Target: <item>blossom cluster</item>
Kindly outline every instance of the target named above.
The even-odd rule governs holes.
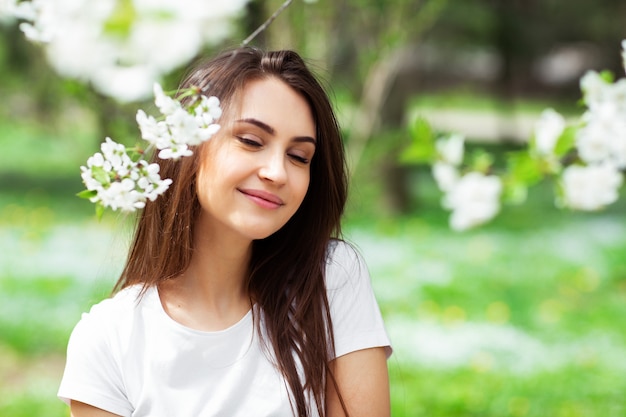
[[[589,71],[579,80],[586,109],[578,121],[570,123],[560,114],[552,109],[543,110],[536,124],[529,148],[510,157],[510,171],[501,176],[495,175],[490,160],[470,166],[464,165],[464,137],[457,134],[448,135],[432,141],[432,152],[414,152],[418,159],[424,156],[432,163],[432,172],[436,183],[444,195],[442,201],[444,208],[451,210],[450,225],[454,230],[465,230],[488,221],[498,214],[502,200],[508,198],[512,201],[524,199],[527,187],[551,174],[557,179],[557,205],[576,210],[592,211],[602,209],[618,200],[626,169],[626,77],[613,82],[611,74]],[[626,39],[622,43],[622,59],[626,71]],[[418,137],[422,145],[430,142]],[[425,136],[433,136],[431,131]]]
[[[183,107],[180,102],[166,95],[159,84],[154,84],[155,103],[165,119],[158,122],[153,116],[149,116],[142,110],[138,110],[136,118],[143,138],[160,151],[158,156],[163,159],[177,159],[183,156],[189,156],[193,153],[188,147],[198,145],[216,133],[220,127],[215,121],[220,117],[222,112],[218,98],[214,96],[208,97],[204,95],[195,98],[191,112]]]
[[[144,207],[146,200],[154,201],[158,196],[167,190],[172,181],[171,179],[161,179],[159,173],[159,165],[155,163],[149,164],[143,159],[135,161],[128,154],[125,146],[115,142],[107,137],[101,145],[101,152],[96,153],[88,159],[86,166],[81,166],[81,176],[88,192],[84,196],[88,197],[91,202],[99,204],[103,207],[109,207],[114,210],[133,211]]]
[[[611,76],[593,71],[589,71],[581,79],[580,84],[586,109],[580,120],[572,145],[577,155],[575,163],[563,168],[560,176],[561,192],[559,203],[573,209],[589,211],[601,209],[615,202],[619,197],[619,189],[623,182],[623,172],[626,168],[626,79],[622,78],[613,83]],[[562,135],[566,127],[562,116],[552,110],[545,110],[536,128],[535,137],[537,148],[544,148],[548,156],[552,154],[556,142]],[[624,65],[626,70],[626,40],[622,42]]]
[[[78,195],[91,200],[101,210],[107,207],[112,209],[130,212],[143,208],[148,200],[153,201],[167,190],[172,182],[171,178],[162,179],[159,174],[160,166],[156,163],[149,163],[141,157],[146,153],[138,148],[129,149],[107,137],[101,145],[101,152],[96,153],[88,159],[86,166],[81,166],[81,176],[87,189]],[[142,136],[149,144],[148,149],[155,148],[159,150],[158,157],[162,159],[176,159],[193,154],[190,148],[210,139],[219,130],[220,125],[216,123],[222,112],[218,98],[204,96],[197,88],[192,88],[179,96],[189,98],[189,104],[184,107],[179,99],[175,99],[165,94],[160,84],[154,84],[155,103],[162,114],[158,119],[148,115],[142,110],[137,111],[137,120]]]
[[[204,45],[220,43],[230,34],[233,20],[242,13],[248,0],[214,0],[208,3],[202,0],[97,0],[28,0],[24,1],[4,0],[3,12],[23,21],[19,26],[28,39],[43,45],[49,62],[56,71],[63,76],[91,83],[95,89],[104,94],[126,102],[141,100],[149,97],[153,83],[168,73],[193,59]],[[158,44],[158,53],[154,52]]]
[[[486,222],[493,218],[499,211],[500,206],[499,201],[502,190],[502,183],[499,177],[482,173],[477,171],[470,171],[461,176],[460,169],[464,155],[464,136],[454,134],[436,141],[438,160],[433,165],[432,171],[437,184],[444,193],[443,206],[452,211],[450,219],[450,226],[455,230],[465,230]]]

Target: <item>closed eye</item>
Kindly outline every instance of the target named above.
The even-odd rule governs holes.
[[[256,140],[241,136],[236,136],[237,140],[243,144],[252,147],[260,147],[263,145],[257,140]]]
[[[308,164],[310,162],[309,159],[293,154],[288,155],[294,160],[297,162],[304,164]]]

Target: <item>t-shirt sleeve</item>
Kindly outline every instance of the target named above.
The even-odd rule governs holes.
[[[352,246],[343,242],[336,242],[331,249],[326,272],[326,282],[335,342],[335,357],[339,357],[348,353],[364,349],[376,347],[385,347],[388,358],[392,352],[391,344],[385,328],[381,313],[372,288],[370,276],[366,265],[362,258]]]
[[[110,324],[101,319],[103,312],[99,310],[106,301],[94,307],[89,314],[85,313],[72,332],[68,343],[66,365],[58,393],[59,398],[69,404],[71,400],[79,401],[121,416],[130,416],[133,409],[125,394],[124,384],[119,364],[112,346]]]

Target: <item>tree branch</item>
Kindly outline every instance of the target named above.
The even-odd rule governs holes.
[[[250,35],[242,42],[241,46],[243,47],[248,45],[258,34],[267,29],[270,24],[291,4],[293,0],[286,0],[269,18]]]

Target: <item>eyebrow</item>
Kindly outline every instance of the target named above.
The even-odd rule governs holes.
[[[237,123],[246,123],[251,124],[258,127],[266,132],[271,135],[275,135],[275,129],[269,125],[257,119],[253,118],[245,118],[243,119],[236,120]],[[316,139],[310,136],[297,136],[291,139],[296,142],[309,142],[315,145],[317,143]]]

